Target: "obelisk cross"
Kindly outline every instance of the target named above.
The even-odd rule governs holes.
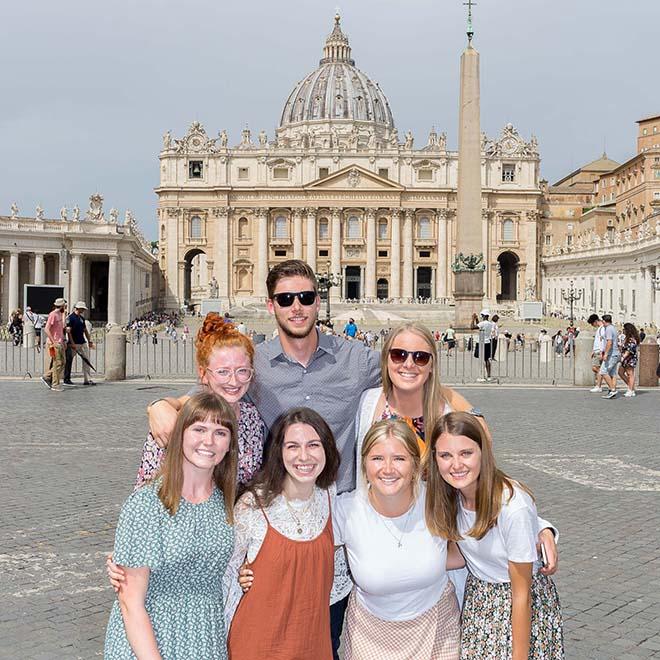
[[[463,6],[468,6],[468,14],[467,31],[468,41],[470,44],[474,33],[472,22],[472,7],[478,4],[473,0],[468,0],[467,2],[463,2]]]

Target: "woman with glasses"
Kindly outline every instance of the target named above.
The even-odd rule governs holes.
[[[370,426],[378,420],[393,418],[404,419],[415,433],[423,455],[425,448],[425,429],[432,427],[439,417],[454,410],[477,412],[467,400],[452,389],[441,385],[435,344],[432,334],[423,324],[416,322],[407,322],[390,332],[383,346],[381,357],[381,369],[383,386],[365,391],[362,396],[357,422],[357,456],[360,456],[362,441]],[[357,479],[359,484],[362,478],[358,471]]]
[[[170,428],[174,426],[179,411],[192,394],[202,391],[211,391],[230,404],[238,420],[239,457],[238,462],[238,486],[245,486],[260,468],[262,463],[265,426],[256,408],[252,403],[242,400],[253,378],[254,346],[250,339],[238,331],[233,324],[226,322],[218,313],[208,313],[195,339],[197,366],[200,384],[185,396],[165,399],[169,406],[164,406],[166,412],[161,412]],[[155,475],[160,465],[164,452],[150,432],[143,448],[142,458],[137,477],[136,488],[151,480]]]

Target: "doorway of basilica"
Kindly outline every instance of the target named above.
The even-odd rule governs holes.
[[[518,256],[514,252],[507,251],[499,255],[498,259],[501,281],[501,291],[497,296],[497,301],[515,301],[517,298],[517,283],[519,260]]]
[[[384,278],[377,279],[377,298],[380,300],[386,300],[389,296],[389,287],[388,280]]]
[[[206,296],[208,281],[206,277],[206,255],[204,251],[196,248],[189,251],[184,258],[184,267],[183,296],[185,304],[189,304],[194,299],[200,299]]]
[[[417,275],[416,296],[417,298],[430,299],[432,296],[432,267],[417,267]]]
[[[346,266],[345,271],[345,298],[350,299],[361,299],[361,270],[359,266]]]

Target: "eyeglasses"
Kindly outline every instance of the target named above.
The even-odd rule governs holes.
[[[394,348],[389,350],[389,356],[393,363],[397,364],[401,364],[405,362],[410,354],[415,365],[419,366],[423,366],[427,365],[433,356],[431,353],[424,351],[409,351],[402,349]]]
[[[252,378],[255,370],[251,368],[240,368],[236,369],[222,368],[214,370],[207,368],[206,369],[219,383],[224,384],[228,383],[231,379],[232,375],[234,375],[237,381],[244,384],[249,382]]]
[[[274,294],[273,299],[277,302],[279,306],[284,308],[289,307],[293,304],[295,297],[299,300],[300,304],[304,306],[311,306],[316,300],[317,295],[315,291],[300,291],[298,292],[283,292]]]

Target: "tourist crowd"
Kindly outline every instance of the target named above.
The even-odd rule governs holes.
[[[301,260],[278,263],[267,275],[268,308],[278,327],[277,337],[257,345],[216,313],[208,314],[195,338],[198,384],[181,397],[156,400],[148,406],[149,433],[144,444],[134,491],[121,508],[108,574],[117,594],[106,632],[105,658],[337,659],[341,637],[346,660],[500,658],[553,660],[564,657],[560,602],[551,576],[557,568],[556,529],[537,516],[537,503],[527,486],[496,467],[487,420],[462,395],[440,383],[435,338],[421,323],[406,323],[386,334],[380,353],[354,340],[323,333],[316,326],[320,303],[313,271]]]

